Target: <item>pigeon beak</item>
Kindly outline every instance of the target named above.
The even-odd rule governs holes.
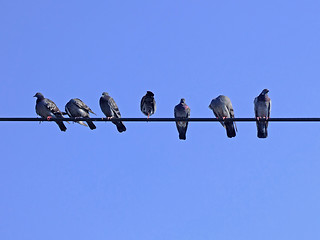
[[[36,97],[36,95],[32,96],[35,97]]]

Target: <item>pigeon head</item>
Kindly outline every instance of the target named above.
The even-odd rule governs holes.
[[[108,96],[110,95],[106,92],[104,92],[103,91],[102,96]]]
[[[148,90],[146,95],[149,96],[154,96],[153,92],[149,91]]]
[[[268,89],[264,89],[261,93],[261,95],[265,95],[270,91]]]
[[[183,98],[181,98],[180,103],[185,103],[185,99]]]
[[[44,97],[44,95],[39,92],[38,92],[32,97],[37,97],[39,99],[43,99]]]

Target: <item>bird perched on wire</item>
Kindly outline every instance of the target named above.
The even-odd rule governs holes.
[[[108,93],[104,92],[103,92],[101,97],[100,100],[100,107],[102,111],[106,116],[108,119],[121,118],[121,115],[117,105],[112,97],[110,97]],[[120,133],[126,131],[126,128],[124,124],[120,121],[112,121],[112,123],[116,125],[117,129]]]
[[[59,119],[63,118],[63,114],[62,113],[59,109],[54,102],[49,99],[45,98],[44,95],[38,92],[33,96],[37,98],[36,103],[35,110],[36,108],[36,113],[40,116],[44,118],[47,118],[47,120],[55,119]],[[59,127],[61,131],[66,131],[67,128],[66,127],[62,121],[56,121],[56,123]]]
[[[220,122],[225,129],[228,137],[231,138],[236,136],[236,125],[232,120],[231,122],[230,118],[234,118],[234,111],[230,98],[226,96],[221,95],[216,98],[212,100],[209,106],[209,107],[213,112],[216,117],[217,118],[221,118],[225,120]]]
[[[264,89],[260,94],[259,96],[254,99],[254,108],[256,120],[257,130],[257,137],[260,138],[267,138],[268,134],[267,130],[268,126],[268,120],[270,116],[271,108],[271,100],[268,96],[269,89]]]
[[[89,118],[89,112],[96,115],[84,102],[77,98],[72,98],[65,106],[65,110],[69,117],[80,118]],[[96,127],[92,121],[88,120],[86,120],[87,124],[86,124],[82,121],[78,121],[76,122],[84,126],[90,126],[88,127],[92,130],[97,128]]]
[[[140,106],[141,112],[147,116],[148,118],[155,113],[156,109],[156,103],[154,98],[154,94],[150,91],[147,91],[146,95],[142,97]]]
[[[183,98],[182,97],[179,104],[175,106],[174,111],[174,117],[177,118],[189,118],[190,116],[190,107],[185,103],[185,99]],[[177,121],[176,124],[177,129],[179,133],[179,139],[184,140],[186,140],[186,134],[188,125],[188,121]]]

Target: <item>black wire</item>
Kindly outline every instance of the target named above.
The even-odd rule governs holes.
[[[86,120],[101,122],[113,121],[136,122],[174,122],[178,121],[199,122],[213,122],[224,121],[247,122],[254,122],[258,120],[255,118],[238,118],[228,119],[204,118],[187,118],[189,119],[181,118],[125,118],[117,118],[119,119],[114,118],[110,119],[106,118],[64,118],[47,120],[46,118],[32,118],[22,117],[18,118],[14,117],[0,117],[0,122],[3,121],[11,122],[24,121],[74,121],[72,122],[81,121],[88,121]],[[266,121],[273,122],[320,122],[320,117],[318,118],[270,118]],[[265,121],[267,120],[262,118],[260,121]]]

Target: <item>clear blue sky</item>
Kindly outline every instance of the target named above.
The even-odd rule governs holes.
[[[219,123],[190,123],[186,141],[180,141],[174,123],[126,123],[127,131],[120,135],[111,123],[97,123],[97,129],[92,131],[78,124],[67,124],[68,132],[60,132],[55,123],[19,122],[1,122],[0,199],[0,239],[39,240],[100,239],[147,240],[268,239],[320,239],[320,233],[320,146],[320,123],[270,123],[269,136],[266,140],[256,138],[256,127],[254,123],[238,123],[238,137],[229,140]],[[20,1],[0,1],[0,117],[36,117],[34,93],[40,92],[57,103],[60,109],[72,98],[80,98],[102,117],[98,102],[102,92],[109,92],[118,104],[123,117],[142,117],[139,107],[140,100],[147,90],[154,91],[158,107],[155,117],[172,117],[174,107],[183,96],[191,109],[191,117],[213,117],[208,106],[212,98],[222,94],[230,96],[237,117],[253,117],[253,99],[265,88],[271,89],[269,95],[273,101],[271,117],[319,117],[320,59],[320,1],[77,1]]]

